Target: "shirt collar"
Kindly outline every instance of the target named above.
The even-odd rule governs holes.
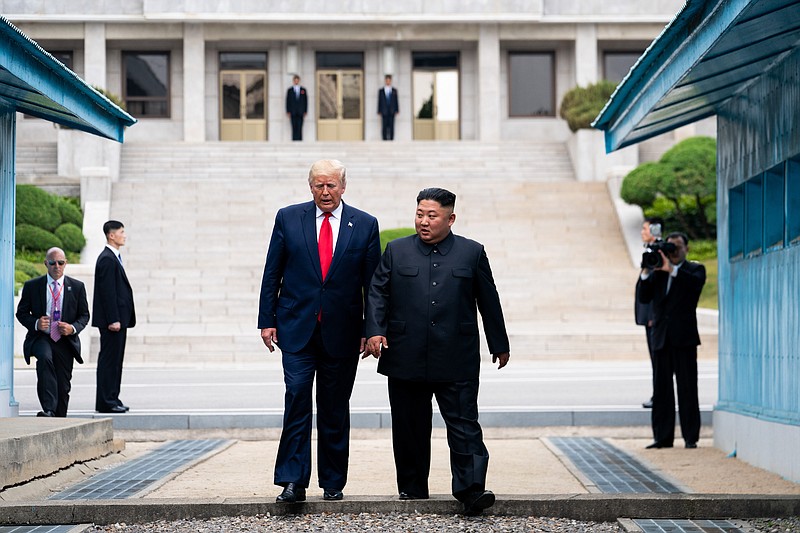
[[[106,244],[106,247],[111,250],[118,259],[119,259],[120,255],[120,251],[112,246],[108,244]]]
[[[452,248],[454,244],[454,235],[451,230],[445,239],[435,244],[430,244],[426,243],[417,237],[418,248],[425,256],[430,255],[435,248],[440,255],[446,255]]]
[[[337,219],[341,219],[342,212],[344,203],[341,200],[339,204],[331,213],[332,217]],[[317,219],[323,215],[323,212],[315,203],[316,215]]]
[[[64,276],[61,278],[57,280],[51,277],[49,273],[47,275],[47,284],[52,287],[52,284],[55,280],[58,284],[58,286],[63,286],[64,280]]]

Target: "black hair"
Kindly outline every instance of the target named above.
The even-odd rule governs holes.
[[[123,223],[119,221],[115,220],[110,220],[103,224],[103,231],[106,236],[111,232],[119,229],[124,227]]]
[[[654,216],[650,217],[646,217],[644,221],[647,222],[652,225],[656,224],[660,225],[663,230],[664,224],[664,219],[661,217],[657,216]]]
[[[430,200],[438,202],[443,207],[455,208],[456,195],[448,190],[441,188],[426,188],[419,192],[417,199],[417,204],[424,200]]]
[[[668,235],[667,234],[666,240],[668,240],[672,238],[676,238],[680,237],[683,241],[685,246],[688,246],[689,242],[689,239],[687,235],[683,232],[673,232]]]

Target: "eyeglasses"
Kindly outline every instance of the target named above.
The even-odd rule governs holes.
[[[67,263],[66,262],[65,260],[57,260],[59,261],[53,260],[47,260],[46,263],[47,265],[52,266],[56,265],[57,263],[59,266],[63,266]]]

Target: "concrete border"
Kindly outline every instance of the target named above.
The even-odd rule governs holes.
[[[202,519],[225,516],[316,514],[327,512],[344,513],[392,513],[461,514],[462,505],[450,496],[439,495],[427,500],[406,501],[378,499],[367,497],[347,497],[344,501],[334,502],[312,499],[303,503],[287,505],[261,499],[192,499],[85,500],[0,504],[0,523],[10,525],[43,525],[92,523],[102,525],[122,522],[132,524],[161,520]],[[565,495],[498,496],[497,503],[491,509],[491,514],[511,516],[544,516],[603,522],[616,521],[619,517],[640,518],[677,518],[702,519],[785,517],[800,515],[800,496],[791,495],[647,494],[606,495],[602,494],[573,494]]]

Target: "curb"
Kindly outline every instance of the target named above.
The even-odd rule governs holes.
[[[0,523],[10,525],[43,525],[92,523],[102,525],[121,523],[135,524],[161,520],[204,519],[225,516],[283,515],[331,513],[393,513],[458,514],[462,512],[461,504],[448,496],[439,495],[427,500],[408,501],[377,499],[363,496],[347,497],[344,501],[329,502],[318,499],[295,504],[279,504],[256,499],[227,499],[193,500],[171,499],[107,500],[83,500],[0,504]],[[614,522],[620,517],[637,518],[661,518],[710,519],[735,518],[784,517],[800,515],[800,496],[729,495],[699,494],[684,495],[644,494],[609,495],[601,494],[573,494],[564,495],[498,496],[497,502],[491,509],[491,514],[511,516],[547,516],[585,521]]]

